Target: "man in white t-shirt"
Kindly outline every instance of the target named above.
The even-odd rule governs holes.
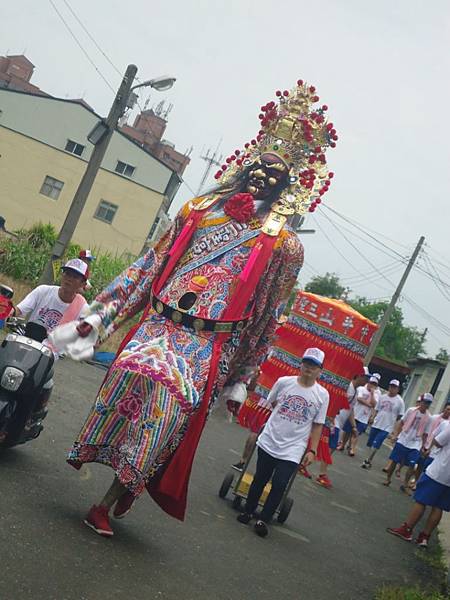
[[[62,269],[60,286],[41,285],[30,292],[22,301],[17,304],[15,311],[16,316],[23,316],[28,318],[28,322],[36,323],[43,326],[49,334],[57,325],[61,324],[63,318],[67,316],[68,320],[77,320],[86,303],[85,299],[79,293],[84,287],[88,270],[86,263],[79,259],[72,259],[67,262]],[[34,411],[26,425],[24,435],[25,439],[32,439],[38,436],[42,428],[41,422],[47,415],[47,406],[53,386],[53,381],[51,377],[45,384],[41,396],[37,399]]]
[[[389,457],[392,462],[386,471],[387,479],[384,485],[389,486],[391,482],[393,472],[396,464],[404,464],[407,468],[403,483],[400,487],[401,491],[409,494],[409,481],[414,471],[416,465],[419,459],[421,450],[425,443],[429,424],[430,416],[428,410],[433,401],[433,397],[431,393],[426,393],[420,396],[420,401],[417,407],[412,407],[407,410],[404,415],[398,422],[393,438],[396,442],[392,451]]]
[[[282,377],[278,379],[269,394],[266,402],[274,407],[273,411],[257,441],[258,453],[256,472],[249,490],[244,512],[238,516],[238,521],[247,525],[253,517],[265,486],[272,477],[272,486],[260,516],[254,525],[255,533],[264,538],[268,533],[267,526],[274,514],[283,496],[285,490],[291,478],[296,472],[301,461],[307,466],[313,462],[326,416],[329,400],[328,390],[316,382],[321,372],[325,355],[323,351],[317,348],[308,348],[303,355],[299,376]],[[305,453],[308,444],[310,439],[309,450]]]
[[[356,399],[352,411],[356,427],[356,432],[352,426],[349,418],[344,427],[344,433],[351,433],[350,448],[348,452],[349,456],[354,457],[356,452],[358,436],[366,431],[370,417],[375,406],[379,395],[378,388],[378,379],[371,375],[368,382],[365,386],[358,387],[356,391]]]
[[[403,400],[399,394],[400,382],[396,379],[392,379],[389,384],[388,392],[379,397],[375,408],[375,416],[367,442],[367,446],[372,449],[368,459],[364,460],[361,468],[369,469],[372,465],[372,461],[376,453],[381,446],[388,435],[392,432],[397,421],[403,416],[405,409]]]
[[[398,528],[387,528],[388,532],[407,541],[413,540],[413,529],[421,519],[427,506],[431,506],[431,511],[426,522],[425,526],[416,539],[416,543],[422,547],[427,547],[430,536],[440,522],[443,511],[450,512],[450,428],[447,424],[433,440],[432,445],[438,449],[432,462],[418,480],[414,497],[415,503],[403,525]]]
[[[449,425],[450,413],[450,399],[445,405],[442,413],[430,416],[430,418],[426,433],[426,438],[417,466],[415,473],[416,482],[421,475],[433,461],[439,449],[432,443],[435,437],[441,433],[445,427]]]
[[[356,401],[357,391],[358,387],[365,386],[368,382],[370,375],[368,368],[364,366],[362,372],[354,376],[347,389],[346,393],[349,407],[340,411],[335,419],[335,431],[337,428],[337,436],[342,436],[338,441],[336,448],[338,450],[343,451],[348,443],[350,442],[352,433],[357,434],[357,430],[353,412],[352,410]],[[343,430],[346,425],[348,421],[347,430]],[[335,442],[336,434],[334,437],[333,443]]]
[[[86,302],[80,293],[86,283],[88,268],[85,262],[80,259],[71,259],[62,267],[61,285],[40,285],[30,292],[16,307],[16,315],[27,317],[28,321],[43,325],[49,334],[60,323],[63,316],[72,305],[76,313],[72,320],[77,319]]]

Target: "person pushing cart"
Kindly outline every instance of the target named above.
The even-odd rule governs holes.
[[[301,461],[306,467],[314,461],[329,402],[329,395],[327,390],[317,382],[322,370],[325,355],[323,351],[317,348],[308,348],[303,355],[299,375],[278,378],[267,399],[267,404],[273,406],[273,411],[257,441],[258,453],[256,471],[249,490],[244,510],[236,519],[243,524],[249,524],[252,519],[256,518],[254,529],[259,536],[264,537],[268,534],[268,525],[280,504],[286,489]],[[264,488],[271,478],[271,488],[259,517],[254,515]]]

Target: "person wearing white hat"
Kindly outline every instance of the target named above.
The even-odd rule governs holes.
[[[254,526],[255,532],[263,538],[268,534],[268,525],[277,508],[289,481],[298,468],[301,461],[306,467],[314,461],[323,425],[325,421],[329,400],[328,391],[317,382],[322,370],[325,353],[317,348],[308,348],[303,355],[299,376],[280,377],[271,390],[267,400],[273,407],[273,411],[257,441],[258,453],[256,472],[249,490],[244,512],[236,517],[240,523],[247,524],[252,520],[260,498],[266,484],[272,479],[271,489],[261,513]]]
[[[396,464],[404,464],[407,468],[403,483],[399,488],[405,493],[409,494],[409,482],[420,457],[420,453],[426,442],[427,434],[429,429],[430,415],[428,410],[433,400],[433,395],[429,393],[425,393],[420,396],[418,406],[409,408],[398,422],[393,438],[396,442],[392,451],[389,457],[392,462],[387,471],[387,478],[383,485],[389,486],[391,482],[393,472]]]
[[[435,458],[418,480],[414,497],[414,503],[405,522],[398,528],[387,528],[388,532],[407,541],[413,541],[413,530],[422,518],[428,505],[431,509],[422,531],[420,531],[415,541],[418,546],[424,548],[428,546],[430,536],[440,523],[443,511],[450,512],[450,426],[441,424],[431,444],[431,449],[436,449]]]
[[[366,385],[358,387],[356,391],[356,400],[353,407],[353,414],[356,427],[356,431],[351,425],[350,418],[344,426],[344,433],[351,433],[350,448],[348,452],[349,456],[354,457],[356,452],[358,437],[366,431],[372,412],[376,405],[379,396],[378,387],[378,379],[371,375]]]
[[[29,321],[43,326],[49,334],[54,328],[63,323],[78,319],[82,310],[86,305],[86,301],[80,293],[86,284],[87,265],[81,260],[77,258],[67,261],[62,269],[61,285],[40,285],[33,290],[15,307],[15,315],[26,317]],[[42,394],[37,400],[34,411],[26,427],[25,439],[37,437],[42,429],[40,423],[45,417],[47,413],[47,406],[53,386],[53,379],[51,378],[46,383]]]
[[[368,457],[361,466],[365,469],[371,468],[374,457],[386,438],[393,430],[396,422],[403,416],[405,409],[403,400],[399,394],[400,382],[396,379],[392,379],[389,384],[388,392],[379,396],[375,409],[375,416],[368,439],[367,444],[371,451]]]
[[[29,321],[35,322],[45,327],[48,333],[60,324],[67,311],[71,308],[71,320],[77,320],[86,302],[80,294],[87,280],[88,268],[87,264],[79,258],[75,258],[66,262],[62,269],[60,286],[54,285],[40,285],[30,292],[16,307],[16,315],[27,317]]]

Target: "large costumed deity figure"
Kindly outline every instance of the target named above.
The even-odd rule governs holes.
[[[239,413],[239,423],[256,433],[260,430],[270,415],[271,409],[265,401],[270,390],[279,377],[298,374],[303,353],[308,347],[317,346],[325,352],[326,361],[318,382],[328,390],[330,396],[326,424],[323,428],[321,441],[319,445],[317,459],[331,465],[331,458],[328,445],[328,438],[335,416],[342,410],[348,410],[349,406],[347,394],[349,383],[356,374],[362,372],[364,358],[372,338],[378,326],[342,301],[300,291],[296,296],[291,312],[286,322],[277,329],[275,341],[269,351],[268,356],[261,366],[261,371],[254,392],[250,393]]]
[[[257,364],[263,360],[276,327],[279,308],[289,295],[303,261],[303,246],[287,223],[290,215],[314,210],[331,183],[324,153],[337,139],[333,125],[326,120],[326,106],[313,108],[319,99],[313,87],[300,80],[291,91],[277,92],[278,102],[271,101],[261,108],[259,132],[255,139],[233,153],[215,176],[219,184],[209,195],[193,200],[182,208],[170,229],[156,247],[140,258],[99,295],[90,307],[87,322],[96,325],[101,342],[128,319],[144,308],[142,319],[125,338],[107,375],[84,425],[69,454],[69,463],[78,468],[84,463],[96,462],[111,466],[115,473],[114,483],[99,506],[94,506],[85,522],[98,532],[110,535],[107,511],[117,500],[114,516],[123,516],[135,498],[146,489],[163,509],[176,518],[184,519],[188,484],[192,462],[212,399],[217,395],[234,369]]]

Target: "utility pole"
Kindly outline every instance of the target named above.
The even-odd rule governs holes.
[[[52,284],[54,281],[53,262],[59,260],[63,255],[73,235],[100,167],[113,134],[120,118],[126,110],[129,97],[137,69],[136,65],[128,65],[123,79],[105,122],[100,124],[104,130],[103,134],[95,145],[85,172],[76,191],[62,228],[59,233],[58,238],[53,247],[51,256],[38,283],[42,284]]]
[[[425,237],[421,236],[415,249],[410,259],[403,275],[385,312],[377,330],[372,339],[364,360],[364,365],[368,365],[372,359],[383,334],[387,324],[391,316],[409,274],[418,256],[425,239]]]
[[[207,150],[206,155],[199,157],[206,162],[206,167],[198,188],[197,192],[197,196],[200,196],[202,190],[208,178],[210,172],[213,165],[219,167],[221,166],[222,155],[219,156],[219,148],[222,141],[222,137],[218,143],[216,149],[213,151],[210,149]],[[210,156],[210,151],[212,153]]]

